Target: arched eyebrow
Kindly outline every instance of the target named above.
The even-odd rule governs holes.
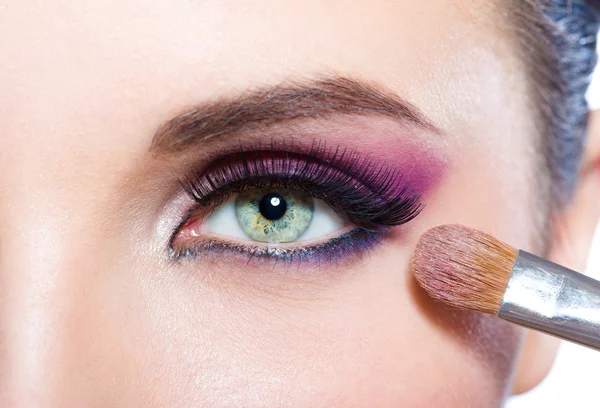
[[[226,98],[201,104],[175,117],[162,125],[154,136],[150,150],[156,154],[175,153],[214,138],[220,138],[230,134],[278,123],[309,118],[325,118],[338,115],[384,116],[409,125],[417,126],[435,133],[440,133],[439,129],[414,106],[383,86],[369,82],[340,76],[329,76],[301,83],[287,83],[253,90],[234,98]]]

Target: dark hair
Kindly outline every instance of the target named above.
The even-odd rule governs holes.
[[[533,98],[539,113],[538,127],[542,136],[539,146],[540,156],[547,177],[539,178],[544,191],[550,199],[553,208],[563,206],[571,197],[577,178],[585,141],[588,113],[586,94],[597,59],[596,46],[597,35],[599,27],[598,8],[600,1],[592,0],[512,0],[513,23],[525,63],[533,79],[532,84]]]

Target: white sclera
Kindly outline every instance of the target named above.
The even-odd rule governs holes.
[[[237,218],[235,207],[237,196],[236,194],[216,209],[204,223],[201,229],[201,234],[215,234],[237,239],[249,240],[249,238],[240,225]]]
[[[344,220],[328,205],[322,200],[314,199],[314,210],[313,217],[309,226],[305,232],[294,242],[317,240],[332,234],[340,230],[344,227]]]
[[[201,234],[212,234],[234,239],[255,241],[250,238],[243,230],[238,221],[235,208],[235,203],[238,195],[234,195],[213,212],[205,221],[201,229]],[[322,237],[326,237],[340,230],[344,227],[344,220],[328,205],[322,200],[314,199],[314,210],[312,219],[306,231],[293,243],[300,243],[303,241],[315,241]]]

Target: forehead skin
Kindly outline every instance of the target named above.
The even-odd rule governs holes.
[[[439,311],[412,293],[407,265],[420,231],[440,223],[462,223],[481,228],[526,250],[531,246],[532,226],[526,212],[532,196],[529,185],[532,128],[525,95],[526,80],[489,0],[359,1],[271,1],[17,1],[0,5],[0,83],[0,368],[0,406],[44,406],[213,406],[494,406],[504,398],[519,336],[498,321]],[[148,188],[147,170],[157,166],[148,148],[159,125],[193,104],[259,86],[332,73],[379,82],[415,105],[443,130],[442,141],[451,166],[445,179],[427,201],[427,212],[414,221],[411,234],[393,240],[366,262],[356,264],[351,279],[342,276],[315,300],[303,293],[285,300],[234,285],[217,294],[180,270],[165,268],[151,239],[140,224],[157,222],[156,188]]]

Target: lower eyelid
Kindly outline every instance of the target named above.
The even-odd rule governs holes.
[[[175,241],[172,248],[171,259],[176,260],[194,260],[198,258],[205,262],[220,264],[224,262],[231,262],[237,264],[245,270],[249,267],[262,267],[272,261],[274,266],[282,265],[286,266],[297,263],[307,266],[315,266],[319,267],[332,262],[352,261],[358,258],[362,258],[364,254],[376,248],[389,234],[389,228],[381,228],[377,230],[367,230],[359,227],[317,244],[303,247],[291,246],[287,244],[277,245],[248,245],[207,238],[201,238],[187,246],[181,246]]]

